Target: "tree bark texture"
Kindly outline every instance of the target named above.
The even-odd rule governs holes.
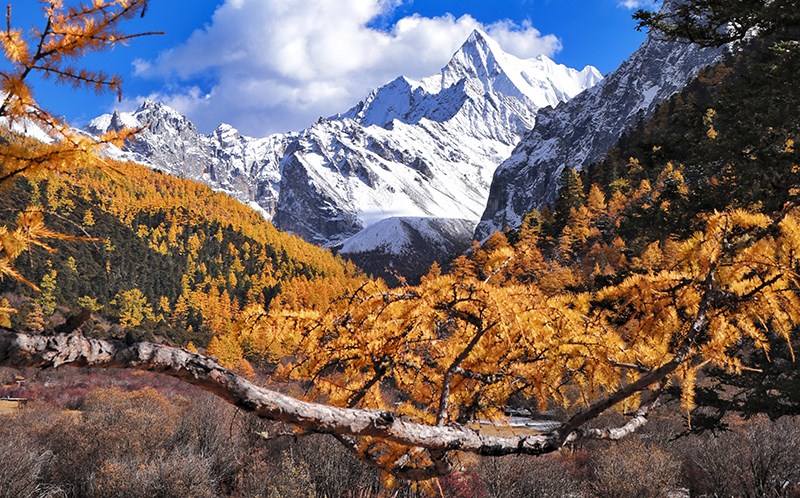
[[[0,334],[0,365],[44,368],[65,365],[94,368],[131,368],[150,371],[171,376],[200,387],[244,410],[266,419],[287,423],[313,432],[353,436],[373,436],[408,446],[437,450],[457,450],[490,456],[517,454],[540,455],[558,450],[563,442],[557,433],[511,437],[485,435],[474,429],[462,426],[434,426],[410,422],[391,412],[344,408],[299,400],[275,391],[260,387],[222,367],[209,358],[178,348],[145,342],[130,344],[120,341],[90,339],[79,334],[46,336],[8,332]]]

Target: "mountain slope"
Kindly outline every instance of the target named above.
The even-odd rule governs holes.
[[[475,223],[469,220],[437,218],[394,218],[386,219],[371,225],[347,240],[339,250],[339,254],[348,259],[370,274],[381,277],[391,285],[397,284],[397,275],[402,275],[408,283],[415,284],[419,282],[420,277],[426,274],[434,262],[448,261],[470,248]]]
[[[252,209],[200,183],[167,175],[132,163],[112,163],[114,174],[104,174],[92,169],[80,169],[69,176],[37,181],[18,180],[0,195],[0,225],[14,226],[16,214],[26,205],[45,210],[46,225],[57,232],[95,237],[96,242],[52,241],[55,251],[34,250],[16,262],[22,275],[38,284],[50,277],[53,287],[44,293],[68,316],[89,307],[112,322],[121,321],[127,298],[138,294],[142,313],[141,331],[169,338],[183,345],[189,340],[205,346],[212,336],[229,331],[241,309],[250,304],[323,302],[346,286],[363,281],[354,268],[329,252],[280,231]],[[13,319],[22,328],[28,329],[33,304],[43,298],[27,287],[7,278],[0,286],[0,292],[22,304]]]
[[[544,56],[524,61],[506,53],[482,31],[474,32],[440,74],[416,82],[402,77],[380,88],[344,114],[321,120],[300,133],[279,135],[258,139],[243,137],[226,124],[207,137],[199,134],[190,122],[164,105],[147,102],[133,114],[104,115],[92,121],[86,130],[95,135],[127,123],[133,126],[151,124],[119,157],[132,159],[179,175],[201,180],[246,202],[256,202],[279,227],[320,245],[335,245],[377,221],[394,216],[468,218],[477,222],[484,209],[494,168],[509,155],[523,134],[532,127],[539,109],[560,104],[597,83],[602,76],[591,66],[579,71],[560,66]]]
[[[111,151],[115,159],[133,161],[166,171],[176,176],[200,181],[225,192],[254,207],[258,207],[270,218],[275,209],[278,198],[278,185],[280,181],[279,164],[283,153],[293,135],[275,135],[260,139],[245,137],[230,125],[222,124],[209,135],[202,135],[187,118],[165,104],[146,100],[134,113],[117,112],[100,116],[89,122],[85,130],[94,135],[99,135],[109,130],[118,130],[124,127],[135,128],[145,127],[134,140],[127,144],[124,151]]]
[[[476,238],[484,239],[494,231],[519,225],[525,214],[553,203],[557,194],[557,181],[564,167],[582,168],[601,160],[622,135],[654,111],[659,104],[684,87],[694,78],[698,71],[720,59],[723,52],[675,42],[663,42],[650,35],[640,48],[614,72],[597,85],[559,108],[544,110],[538,115],[536,127],[520,142],[509,159],[498,168],[494,176],[486,209],[476,231]]]

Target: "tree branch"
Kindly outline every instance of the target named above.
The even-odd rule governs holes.
[[[593,419],[610,408],[637,393],[643,391],[652,385],[660,383],[679,368],[691,355],[694,343],[705,330],[708,324],[708,313],[712,305],[712,300],[715,293],[715,277],[716,265],[713,263],[703,283],[703,295],[697,312],[687,334],[681,342],[672,358],[661,366],[642,376],[637,380],[621,388],[573,416],[560,430],[562,437],[566,438],[588,421]]]
[[[266,419],[287,423],[313,432],[354,436],[371,436],[411,447],[425,448],[433,452],[457,450],[488,456],[500,456],[514,454],[540,455],[558,450],[562,443],[557,433],[525,436],[488,436],[468,427],[454,426],[438,427],[410,422],[391,412],[342,408],[299,400],[274,391],[259,387],[203,356],[177,348],[149,343],[127,344],[121,341],[90,339],[78,334],[66,336],[36,336],[9,331],[0,334],[0,366],[56,367],[68,364],[81,367],[100,368],[131,368],[150,371],[171,376],[200,387],[236,406]]]
[[[613,440],[619,440],[629,436],[647,424],[650,412],[660,405],[660,392],[655,392],[650,401],[643,403],[631,419],[627,423],[620,427],[612,428],[604,428],[582,429],[573,432],[568,438],[568,443],[582,439]]]

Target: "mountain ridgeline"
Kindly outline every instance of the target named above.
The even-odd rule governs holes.
[[[378,221],[394,217],[431,217],[468,219],[476,224],[484,210],[494,169],[507,158],[524,133],[533,127],[539,109],[560,105],[601,80],[601,75],[592,66],[579,71],[557,64],[544,56],[525,61],[503,51],[500,46],[483,32],[475,31],[438,75],[416,81],[402,77],[378,89],[347,112],[318,121],[306,130],[262,138],[246,138],[225,124],[209,135],[203,135],[184,117],[160,103],[146,102],[135,112],[100,116],[87,126],[88,133],[97,134],[124,126],[151,125],[117,155],[184,177],[201,180],[248,203],[256,203],[277,227],[320,245],[336,245]]]

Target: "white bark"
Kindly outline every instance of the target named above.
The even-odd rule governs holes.
[[[156,372],[178,378],[202,388],[245,410],[264,418],[294,425],[313,432],[355,436],[373,436],[405,445],[433,450],[459,450],[484,455],[532,454],[537,455],[554,451],[560,447],[559,437],[555,433],[522,437],[505,437],[485,435],[476,430],[460,426],[433,426],[410,422],[390,412],[335,407],[296,399],[272,390],[259,387],[201,355],[191,353],[183,349],[149,343],[137,343],[129,345],[120,341],[90,339],[78,334],[66,336],[45,336],[7,333],[0,335],[0,365],[11,366],[56,367],[66,364],[96,368],[133,368]]]
[[[620,428],[581,430],[571,421],[546,434],[522,436],[490,436],[470,428],[457,425],[436,426],[410,422],[391,412],[337,407],[299,400],[275,391],[260,387],[222,367],[209,358],[182,349],[150,343],[127,344],[121,341],[90,339],[79,334],[51,336],[31,335],[9,331],[0,333],[0,366],[56,367],[69,364],[80,367],[101,368],[131,368],[150,371],[174,377],[200,387],[259,417],[294,425],[310,432],[331,434],[341,438],[370,436],[412,447],[427,449],[435,462],[429,469],[396,468],[387,470],[406,479],[423,480],[449,472],[451,468],[447,452],[455,450],[487,456],[500,456],[514,454],[539,455],[559,450],[563,445],[584,438],[617,439],[631,433],[646,423],[648,412],[654,402],[642,407],[633,419]]]

